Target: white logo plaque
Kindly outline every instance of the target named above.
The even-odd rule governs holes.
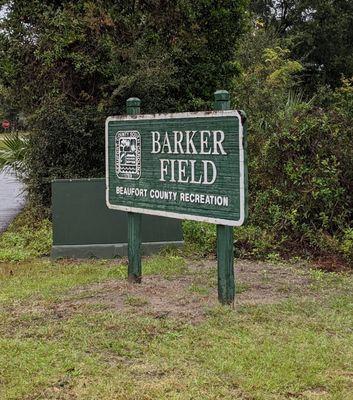
[[[141,139],[139,131],[117,131],[115,139],[115,147],[116,169],[116,174],[118,178],[125,179],[131,179],[136,180],[140,178],[141,174]]]

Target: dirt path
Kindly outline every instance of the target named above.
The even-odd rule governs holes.
[[[13,218],[17,215],[24,205],[25,201],[23,190],[23,186],[16,178],[11,172],[6,172],[2,171],[4,172],[0,172],[0,233],[4,231]]]

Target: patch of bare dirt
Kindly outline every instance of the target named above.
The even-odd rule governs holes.
[[[209,309],[219,304],[217,290],[217,264],[216,260],[203,259],[205,260],[189,260],[187,271],[183,276],[165,277],[159,275],[143,276],[141,284],[130,283],[126,280],[112,280],[75,288],[53,303],[43,303],[32,304],[30,310],[26,306],[14,309],[14,315],[25,312],[32,312],[38,315],[39,320],[45,316],[57,320],[69,318],[73,314],[87,311],[87,305],[104,309],[152,316],[161,319],[170,317],[191,323],[197,323],[203,320]],[[278,303],[290,298],[318,296],[318,292],[313,289],[308,266],[301,264],[276,264],[261,262],[242,261],[235,262],[235,277],[237,290],[234,307],[246,305],[271,304]]]
[[[242,305],[251,305],[276,303],[299,294],[307,294],[309,290],[310,278],[302,266],[298,264],[294,265],[282,264],[272,264],[261,262],[240,261],[236,267],[235,272],[236,279],[240,285],[245,285],[245,290],[237,295],[237,304]]]
[[[331,255],[333,256],[328,256],[316,259],[314,262],[314,266],[317,268],[327,272],[347,272],[351,271],[351,267],[347,264],[347,262],[340,257],[339,257],[335,255]]]
[[[63,315],[80,307],[85,304],[98,304],[109,309],[125,311],[133,309],[135,313],[139,313],[160,318],[172,317],[193,323],[198,323],[203,319],[208,309],[218,304],[217,293],[217,264],[215,260],[204,260],[200,262],[190,261],[189,267],[189,273],[181,277],[167,278],[158,275],[150,276],[144,276],[140,284],[136,284],[125,281],[110,281],[78,288],[70,292],[64,301],[54,305],[56,315]],[[238,291],[235,306],[242,305],[251,305],[276,303],[305,292],[309,290],[310,279],[301,267],[295,266],[244,261],[236,262],[235,273]]]
[[[73,302],[77,304],[86,303],[103,305],[111,309],[122,310],[134,309],[134,312],[161,318],[172,317],[190,321],[195,323],[201,320],[208,308],[217,304],[217,297],[213,294],[209,296],[201,296],[190,292],[189,288],[193,281],[193,277],[189,275],[181,277],[167,279],[157,275],[153,276],[145,276],[140,284],[132,283],[125,281],[110,281],[78,289],[70,293],[71,300],[69,299],[58,306],[64,309]]]

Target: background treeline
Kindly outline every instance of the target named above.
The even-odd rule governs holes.
[[[20,173],[28,186],[31,204],[43,210],[50,206],[50,181],[55,178],[95,177],[104,175],[103,133],[105,116],[125,112],[125,99],[131,96],[141,97],[144,112],[203,110],[212,108],[213,91],[222,88],[231,91],[233,107],[245,109],[249,117],[248,131],[249,135],[250,218],[247,226],[234,230],[238,248],[245,255],[275,257],[294,253],[315,255],[336,254],[351,259],[353,255],[353,126],[353,29],[353,3],[348,0],[252,0],[236,0],[62,1],[3,1],[0,27],[1,75],[0,98],[2,113],[12,109],[21,112],[28,129],[31,133]],[[184,224],[186,237],[199,251],[208,252],[215,248],[215,231],[213,226],[188,222]]]

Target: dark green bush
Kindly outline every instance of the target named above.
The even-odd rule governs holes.
[[[27,208],[20,213],[10,225],[6,231],[0,237],[0,262],[14,262],[26,260],[42,256],[48,256],[50,253],[52,242],[52,229],[51,222],[46,219],[39,219],[34,215],[33,211]]]
[[[50,183],[53,179],[74,178],[84,178],[104,176],[104,116],[92,107],[78,108],[73,108],[60,99],[55,99],[48,102],[34,114],[35,126],[30,139],[30,146],[28,158],[28,173],[25,181],[29,189],[29,197],[32,205],[39,205],[43,207],[49,207],[51,198]]]
[[[341,247],[341,252],[342,250],[344,256],[349,264],[353,265],[353,228],[348,228],[344,233],[342,242]]]
[[[69,178],[93,176],[104,176],[104,120],[108,115],[125,113],[125,100],[133,95],[142,99],[142,113],[153,112],[204,109],[210,108],[215,89],[230,87],[231,78],[238,73],[238,64],[232,62],[236,43],[245,26],[247,0],[197,0],[192,2],[181,0],[170,2],[159,0],[137,2],[108,0],[104,1],[32,1],[16,0],[7,3],[7,11],[1,20],[0,45],[1,97],[6,97],[6,104],[25,113],[30,128],[34,130],[29,157],[30,174],[27,181],[32,204],[48,207],[50,203],[50,181],[54,178]]]
[[[352,81],[345,79],[339,89],[321,88],[313,98],[306,98],[299,76],[303,75],[303,64],[291,58],[290,41],[279,40],[273,32],[262,30],[259,24],[239,41],[246,17],[246,0],[200,0],[192,2],[177,0],[173,2],[87,1],[65,2],[16,0],[8,3],[8,12],[1,21],[0,44],[1,94],[13,108],[24,111],[29,126],[33,129],[27,161],[29,172],[26,177],[32,204],[46,207],[50,206],[50,181],[55,178],[104,176],[104,120],[106,116],[125,112],[125,100],[132,95],[142,98],[142,112],[193,110],[211,108],[213,91],[219,88],[231,89],[233,105],[246,111],[248,116],[249,158],[249,225],[235,230],[235,239],[240,254],[261,257],[271,254],[288,254],[295,250],[305,254],[319,254],[337,251],[349,254],[353,212],[353,92]],[[186,221],[184,225],[186,239],[204,253],[215,250],[216,238],[215,227]],[[234,56],[237,42],[240,47]]]
[[[297,75],[301,70],[301,64],[289,58],[289,53],[275,35],[258,29],[243,40],[237,55],[243,69],[241,76],[234,80],[233,101],[237,106],[245,109],[248,115],[249,187],[249,225],[233,230],[238,254],[255,257],[266,257],[274,253],[286,256],[294,253],[302,255],[345,254],[351,254],[351,234],[353,215],[353,86],[351,80],[344,80],[342,86],[334,91],[329,88],[321,88],[314,98],[307,99],[301,91]],[[186,237],[203,252],[214,252],[216,243],[215,230],[193,223],[189,223],[185,225]]]
[[[183,221],[183,227],[184,239],[186,243],[187,250],[193,252],[203,254],[207,254],[215,251],[216,247],[216,226],[212,224],[195,222],[196,221]]]
[[[330,108],[325,110],[315,106],[299,105],[289,114],[279,113],[272,133],[263,144],[262,150],[252,162],[251,168],[253,179],[252,187],[251,222],[257,226],[268,227],[279,236],[288,235],[288,246],[300,248],[307,246],[317,250],[322,249],[322,243],[316,239],[321,233],[332,236],[339,235],[352,222],[353,199],[353,148],[349,144],[353,134],[350,119]]]

